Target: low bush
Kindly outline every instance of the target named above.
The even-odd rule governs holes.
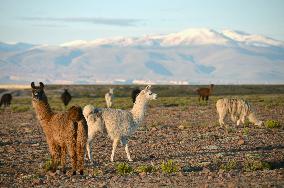
[[[264,125],[266,126],[264,127],[271,128],[277,128],[281,127],[280,122],[276,120],[268,120],[266,121],[265,121]]]
[[[243,171],[255,171],[260,170],[271,169],[271,165],[268,163],[263,161],[251,159],[247,159],[244,163],[243,169],[245,170]]]
[[[116,166],[116,172],[120,175],[132,174],[133,172],[133,168],[129,165],[126,163],[118,163]]]
[[[229,171],[233,170],[237,168],[237,161],[233,160],[229,160],[226,164],[222,164],[220,167],[221,169],[225,171]]]
[[[153,165],[140,165],[142,166],[138,166],[136,170],[137,173],[152,173],[157,171],[157,168]]]
[[[161,165],[161,168],[162,172],[167,174],[176,173],[178,170],[178,166],[172,161],[174,160],[168,160],[167,162],[163,162]]]

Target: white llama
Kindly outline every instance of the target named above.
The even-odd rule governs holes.
[[[111,88],[110,87],[109,92],[108,91],[105,95],[105,97],[107,108],[110,108],[112,106],[113,96],[113,88]]]
[[[231,119],[233,122],[237,122],[237,125],[240,125],[240,123],[245,123],[245,118],[249,118],[247,119],[252,123],[256,125],[262,125],[263,122],[258,120],[255,115],[255,114],[252,110],[250,105],[248,102],[241,99],[235,99],[226,98],[222,99],[219,99],[216,104],[217,111],[219,115],[219,122],[221,126],[225,126],[224,119],[228,113],[229,114],[231,115]]]
[[[128,160],[132,162],[128,148],[128,138],[138,127],[142,123],[146,109],[148,100],[156,100],[157,94],[151,92],[150,87],[152,86],[148,86],[143,90],[141,91],[137,97],[133,107],[130,111],[126,110],[106,108],[97,108],[95,109],[93,105],[88,105],[84,107],[83,113],[87,121],[88,127],[88,139],[86,148],[87,150],[88,157],[91,163],[93,162],[91,152],[91,144],[94,137],[97,132],[105,133],[113,140],[113,144],[111,157],[111,161],[114,162],[114,154],[119,141],[125,148]]]

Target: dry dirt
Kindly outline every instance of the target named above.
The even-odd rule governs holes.
[[[97,164],[93,166],[86,161],[84,175],[70,176],[70,164],[68,159],[69,170],[67,174],[46,172],[43,167],[49,156],[46,142],[41,128],[33,111],[21,112],[13,112],[9,109],[0,112],[0,187],[29,187],[33,186],[44,187],[144,187],[261,187],[284,187],[284,128],[272,129],[250,125],[246,129],[230,124],[231,129],[228,136],[224,135],[224,130],[218,126],[216,110],[211,102],[208,106],[203,105],[167,107],[155,107],[149,108],[145,122],[130,139],[130,151],[134,162],[127,162],[124,148],[118,147],[115,157],[116,163],[111,163],[110,158],[112,142],[107,137],[100,135],[94,140],[93,149],[93,156]],[[126,162],[134,168],[139,166],[152,164],[158,168],[163,161],[168,161],[169,159],[173,160],[178,167],[178,172],[171,174],[162,173],[161,169],[153,173],[134,173],[126,175],[119,175],[116,171],[116,164]],[[283,126],[284,122],[284,109],[281,105],[269,108],[263,108],[256,106],[257,112],[261,119],[277,119]],[[243,165],[247,158],[269,162],[272,169],[266,170],[245,171]],[[225,172],[220,166],[230,160],[237,161],[237,167]]]

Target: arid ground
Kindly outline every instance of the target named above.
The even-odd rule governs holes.
[[[96,162],[93,166],[85,160],[84,175],[71,176],[70,162],[68,158],[68,171],[65,175],[59,171],[54,173],[47,170],[50,158],[44,135],[31,104],[31,90],[13,90],[13,98],[12,105],[8,108],[1,107],[0,116],[0,187],[130,187],[284,187],[284,86],[217,86],[213,96],[209,100],[208,104],[204,102],[199,103],[197,97],[194,93],[194,87],[153,86],[153,92],[158,93],[158,99],[150,103],[144,123],[131,137],[129,143],[129,148],[134,162],[128,162],[123,147],[119,146],[116,152],[114,164],[110,162],[112,142],[108,137],[100,134],[95,138],[92,150]],[[255,126],[247,122],[243,125],[237,127],[228,118],[229,132],[226,136],[224,129],[219,126],[215,105],[218,98],[234,96],[248,100],[255,111],[259,119],[264,121],[273,120],[280,125],[270,128],[264,126]],[[73,96],[70,106],[75,104],[83,106],[90,103],[101,108],[105,106],[103,95],[109,86],[66,86]],[[130,97],[130,86],[115,86],[114,108],[130,109],[132,105]],[[61,111],[65,109],[59,98],[64,86],[47,86],[46,91],[51,107],[56,111]]]

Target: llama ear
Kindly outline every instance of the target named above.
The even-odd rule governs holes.
[[[151,85],[147,85],[145,89],[145,90],[149,90],[151,87]]]
[[[35,87],[35,86],[34,82],[31,82],[31,88],[34,89]]]
[[[44,88],[44,84],[41,82],[39,82],[40,87],[43,88]]]

